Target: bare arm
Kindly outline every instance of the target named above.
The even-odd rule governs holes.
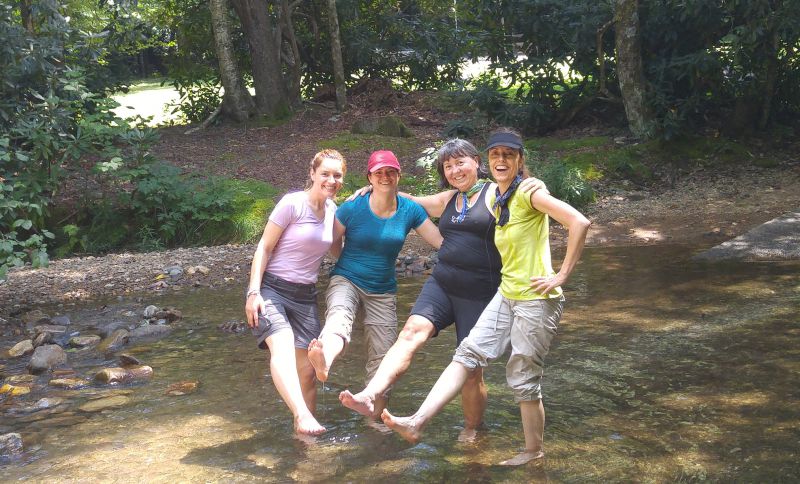
[[[420,226],[415,229],[416,233],[422,237],[425,241],[433,247],[438,250],[441,246],[443,239],[438,228],[430,219],[426,219]]]
[[[568,279],[579,259],[583,250],[588,229],[591,223],[586,217],[570,205],[551,196],[543,190],[538,190],[531,195],[531,202],[534,208],[550,216],[567,228],[568,234],[566,253],[560,269],[553,277],[531,277],[531,287],[540,294],[546,294],[556,287],[563,285]]]
[[[436,194],[424,196],[416,196],[403,192],[399,192],[399,195],[412,200],[416,202],[422,206],[430,217],[441,217],[447,203],[456,191],[457,190],[447,190]]]
[[[329,252],[334,258],[338,259],[341,255],[343,247],[343,242],[344,236],[346,229],[344,225],[337,219],[334,220],[333,235],[333,241]]]
[[[268,221],[258,245],[255,251],[251,267],[245,311],[248,325],[252,328],[257,326],[259,313],[264,311],[264,302],[260,294],[261,280],[269,259],[276,245],[282,234],[284,229],[271,221]]]

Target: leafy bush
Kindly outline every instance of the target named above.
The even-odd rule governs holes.
[[[584,178],[579,169],[575,167],[571,167],[556,157],[549,157],[533,156],[528,162],[528,166],[531,171],[532,175],[544,181],[548,189],[553,196],[568,203],[573,206],[580,209],[593,201],[595,197],[594,190]]]

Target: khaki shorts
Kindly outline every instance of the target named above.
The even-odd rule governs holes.
[[[491,360],[499,358],[510,348],[511,352],[506,368],[507,382],[514,392],[516,401],[530,401],[540,399],[544,359],[557,332],[563,308],[564,298],[543,299],[520,301],[505,298],[498,292],[486,308],[469,334],[458,347],[453,359],[468,368],[486,367]]]
[[[350,343],[351,336],[354,322],[359,309],[363,309],[364,318],[363,320],[367,351],[367,382],[373,377],[381,361],[398,336],[398,324],[396,312],[396,295],[391,293],[379,294],[368,293],[351,282],[345,277],[334,275],[330,280],[326,294],[326,318],[321,337],[327,334],[334,334],[342,337],[346,345]]]

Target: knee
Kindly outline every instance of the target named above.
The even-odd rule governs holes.
[[[307,361],[302,363],[298,363],[297,369],[298,377],[301,383],[309,384],[314,384],[316,376],[313,366]]]
[[[398,339],[404,342],[411,343],[421,343],[427,341],[434,333],[435,329],[432,323],[428,320],[424,318],[416,316],[411,316],[403,327],[399,335]]]
[[[464,386],[470,385],[471,386],[480,386],[483,382],[483,370],[480,366],[476,368],[468,368],[468,374],[467,379]]]

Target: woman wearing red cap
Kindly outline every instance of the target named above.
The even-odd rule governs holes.
[[[312,341],[309,347],[309,358],[320,381],[326,381],[332,364],[349,343],[356,314],[360,306],[364,311],[364,330],[368,355],[366,364],[367,380],[371,379],[385,354],[397,338],[396,289],[395,262],[409,231],[413,229],[427,242],[438,249],[442,239],[436,226],[429,220],[425,211],[418,203],[397,195],[401,169],[399,162],[392,152],[383,150],[371,153],[368,164],[368,178],[373,188],[370,194],[342,204],[337,210],[334,231],[335,237],[345,237],[342,253],[332,271],[326,298],[327,305],[325,325],[318,339]]]
[[[383,422],[410,442],[417,442],[430,419],[455,397],[473,372],[499,357],[510,348],[511,352],[506,368],[507,381],[520,405],[526,450],[500,464],[507,465],[520,465],[543,457],[544,408],[542,402],[541,383],[544,359],[558,328],[564,300],[560,286],[566,282],[580,257],[590,222],[574,208],[541,190],[529,194],[517,189],[526,173],[522,140],[515,131],[504,129],[491,134],[487,148],[491,172],[497,184],[493,207],[496,219],[495,242],[502,260],[501,281],[499,289],[470,332],[458,347],[451,363],[444,371],[419,409],[410,417],[395,417],[385,409],[382,414]],[[559,272],[552,270],[549,243],[549,216],[568,228],[567,250]]]

